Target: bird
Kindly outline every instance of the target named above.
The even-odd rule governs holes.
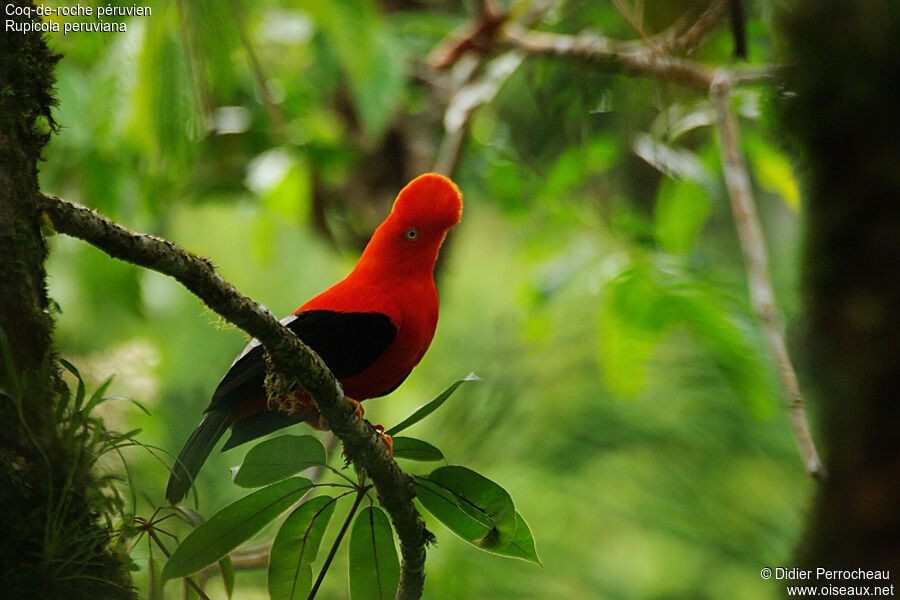
[[[342,280],[311,299],[280,321],[320,356],[342,386],[345,396],[354,403],[361,418],[363,400],[384,396],[395,390],[423,358],[433,339],[438,319],[439,306],[433,271],[440,249],[448,231],[460,222],[463,208],[462,195],[456,184],[443,175],[428,172],[413,179],[398,194],[386,219],[377,227],[351,272]],[[187,440],[172,469],[166,490],[166,499],[173,505],[183,500],[200,469],[221,437],[230,428],[232,433],[221,450],[224,451],[302,421],[317,429],[327,428],[309,394],[302,390],[267,398],[265,349],[255,338],[239,353],[215,390],[201,422]]]

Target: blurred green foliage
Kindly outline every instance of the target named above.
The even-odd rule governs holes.
[[[465,218],[446,243],[438,277],[443,311],[435,340],[424,361],[395,394],[365,403],[371,421],[394,424],[459,377],[475,370],[485,382],[462,388],[436,415],[412,427],[409,434],[440,447],[448,463],[470,465],[509,491],[534,534],[543,567],[479,553],[432,521],[441,543],[429,550],[426,598],[776,598],[782,590],[758,577],[761,567],[789,564],[813,492],[790,436],[770,361],[748,306],[743,267],[718,163],[711,106],[703,94],[576,60],[525,57],[488,104],[474,112],[454,177],[466,197]],[[41,168],[42,190],[92,206],[128,226],[165,237],[211,259],[238,288],[282,316],[344,275],[403,183],[431,165],[442,135],[441,118],[461,69],[436,74],[425,56],[468,17],[474,7],[455,3],[358,0],[265,2],[154,2],[152,16],[129,19],[127,33],[51,35],[49,42],[65,56],[57,68],[60,134],[54,137]],[[151,417],[116,402],[97,406],[113,430],[142,429],[141,442],[175,453],[199,420],[210,393],[246,339],[171,280],[107,258],[85,244],[57,236],[48,267],[61,350],[95,385],[116,372],[111,391],[146,405]],[[804,326],[796,300],[799,192],[787,155],[773,144],[767,113],[776,96],[764,89],[746,89],[735,97],[773,262],[776,289],[791,330]],[[572,0],[548,3],[536,28],[571,34],[588,29],[621,39],[638,37],[612,3]],[[207,516],[244,494],[230,482],[228,468],[242,462],[244,448],[213,456],[199,476],[200,511]],[[163,501],[166,470],[150,452],[137,448],[126,451],[140,515]],[[769,3],[746,2],[751,64],[774,61]],[[652,34],[706,5],[703,1],[643,2],[643,26]],[[732,36],[720,25],[690,57],[714,66],[731,64]],[[265,598],[265,570],[236,573],[236,597]],[[337,574],[326,579],[319,598],[343,598],[347,582]],[[146,589],[146,548],[135,548],[136,582]],[[506,3],[519,14],[531,3],[517,0]],[[346,572],[346,554],[340,554],[334,572]],[[216,577],[208,585],[212,595],[224,594]],[[250,543],[271,541],[272,530]]]

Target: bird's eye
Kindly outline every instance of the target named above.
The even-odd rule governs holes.
[[[418,231],[415,229],[410,229],[406,231],[405,235],[408,240],[416,240],[418,237]]]

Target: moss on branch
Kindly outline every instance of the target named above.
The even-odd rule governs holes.
[[[380,502],[389,514],[400,541],[402,560],[397,598],[420,598],[424,585],[425,545],[434,540],[414,505],[415,487],[412,478],[401,470],[389,454],[379,435],[369,423],[357,417],[354,408],[344,395],[338,382],[320,357],[274,317],[268,309],[244,295],[217,273],[209,260],[195,255],[169,241],[150,235],[133,232],[86,207],[48,195],[44,196],[42,207],[56,231],[84,240],[114,257],[173,277],[204,302],[211,309],[262,342],[268,351],[274,366],[282,374],[296,381],[310,393],[332,431],[343,442],[349,458],[367,473],[374,485]]]

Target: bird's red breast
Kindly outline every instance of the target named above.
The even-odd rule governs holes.
[[[433,278],[433,271],[439,250],[448,230],[461,220],[462,198],[457,186],[447,178],[436,174],[427,174],[414,179],[399,194],[387,219],[377,228],[355,267],[346,278],[301,306],[295,314],[313,310],[328,310],[343,313],[373,313],[387,316],[396,329],[396,334],[383,352],[362,373],[340,379],[346,395],[358,400],[381,396],[394,389],[422,359],[433,338],[438,318],[438,297]]]

